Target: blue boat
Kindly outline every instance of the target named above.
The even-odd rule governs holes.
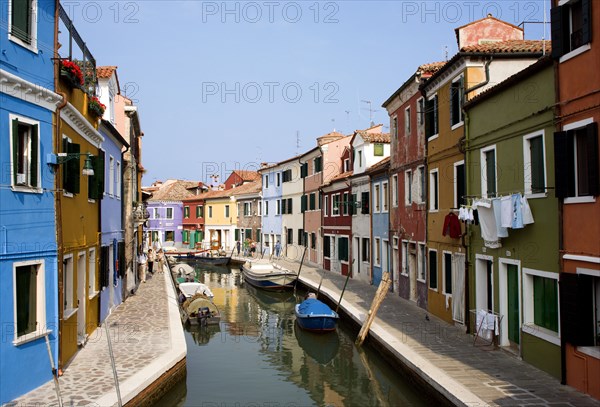
[[[324,303],[314,298],[309,298],[295,306],[295,310],[296,320],[300,328],[308,331],[320,333],[335,331],[339,315]]]

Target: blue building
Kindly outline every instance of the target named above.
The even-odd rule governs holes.
[[[272,253],[278,240],[283,248],[284,243],[281,238],[282,228],[282,212],[281,208],[282,188],[282,174],[284,167],[281,163],[270,166],[261,168],[258,172],[262,177],[262,211],[261,230],[263,235],[261,251],[268,255]]]
[[[371,234],[372,248],[372,281],[373,285],[379,285],[382,279],[383,273],[391,271],[391,265],[392,257],[390,251],[389,231],[390,227],[389,221],[390,201],[389,168],[390,158],[388,157],[373,165],[368,172],[370,176],[371,192],[372,201],[371,220],[372,230]]]
[[[2,169],[0,195],[0,314],[2,318],[2,339],[0,343],[0,405],[13,400],[52,379],[51,361],[47,349],[47,340],[50,345],[53,362],[58,363],[58,298],[56,221],[54,189],[54,176],[47,162],[47,155],[53,152],[53,117],[62,98],[54,92],[54,33],[56,2],[52,0],[21,1],[10,0],[0,2],[0,107],[0,165]]]
[[[102,119],[98,130],[105,137],[102,146],[104,166],[104,194],[101,203],[101,234],[100,269],[100,322],[103,322],[113,309],[123,301],[123,277],[125,263],[124,256],[125,252],[122,198],[122,148],[130,146],[110,122]]]

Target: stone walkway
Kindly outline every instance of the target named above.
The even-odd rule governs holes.
[[[185,357],[186,351],[185,340],[179,317],[179,312],[172,284],[166,277],[167,273],[156,273],[145,283],[141,284],[135,295],[130,297],[115,309],[107,319],[120,387],[120,391],[123,404],[130,400],[172,366]],[[103,324],[89,338],[85,346],[80,350],[59,379],[63,406],[111,406],[116,404],[117,398],[105,327]],[[5,406],[57,406],[58,402],[54,382],[50,381],[44,385],[13,401]]]
[[[381,305],[369,334],[380,342],[402,362],[456,405],[477,406],[600,406],[600,402],[568,386],[561,385],[557,379],[510,354],[502,350],[473,345],[473,337],[464,333],[462,329],[451,325],[429,314],[429,321],[425,319],[426,311],[390,292]],[[350,278],[340,306],[359,323],[365,320],[377,287]],[[321,292],[337,303],[347,277],[312,267],[305,264],[302,268],[300,278],[302,282],[316,291],[323,276]],[[277,263],[292,270],[298,270],[299,262],[282,259]]]

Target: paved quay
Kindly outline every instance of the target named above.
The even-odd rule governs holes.
[[[187,351],[184,334],[181,326],[179,310],[172,283],[167,273],[154,273],[146,283],[141,283],[136,293],[115,309],[107,319],[123,405],[133,400],[132,404],[137,404],[135,397],[142,393],[165,373],[179,364],[184,363]],[[106,333],[104,325],[97,329],[67,367],[59,381],[63,406],[117,406],[117,396],[111,363]],[[58,400],[53,380],[7,404],[5,406],[58,406]]]
[[[411,302],[401,298],[395,293],[388,293],[379,309],[368,336],[376,340],[406,366],[456,406],[600,406],[600,402],[568,386],[561,385],[559,380],[502,350],[473,345],[473,336],[465,334],[461,328],[453,326],[428,313]],[[340,307],[361,325],[366,318],[377,288],[364,282],[349,279]],[[337,304],[347,277],[303,264],[299,279],[306,285],[316,291],[323,276],[320,292]],[[297,271],[300,265],[297,261],[281,259],[276,262],[289,269]],[[427,313],[429,320],[424,319]]]

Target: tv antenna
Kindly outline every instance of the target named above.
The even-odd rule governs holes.
[[[350,110],[345,110],[346,115],[347,117],[347,121],[348,131],[350,131],[350,120],[349,118]]]
[[[300,139],[299,132],[297,129],[296,134],[296,155],[299,155],[300,143]]]
[[[372,109],[372,102],[369,100],[361,100],[361,102],[368,104],[369,118],[372,127],[374,125],[373,118],[373,113],[377,111],[378,110]]]

